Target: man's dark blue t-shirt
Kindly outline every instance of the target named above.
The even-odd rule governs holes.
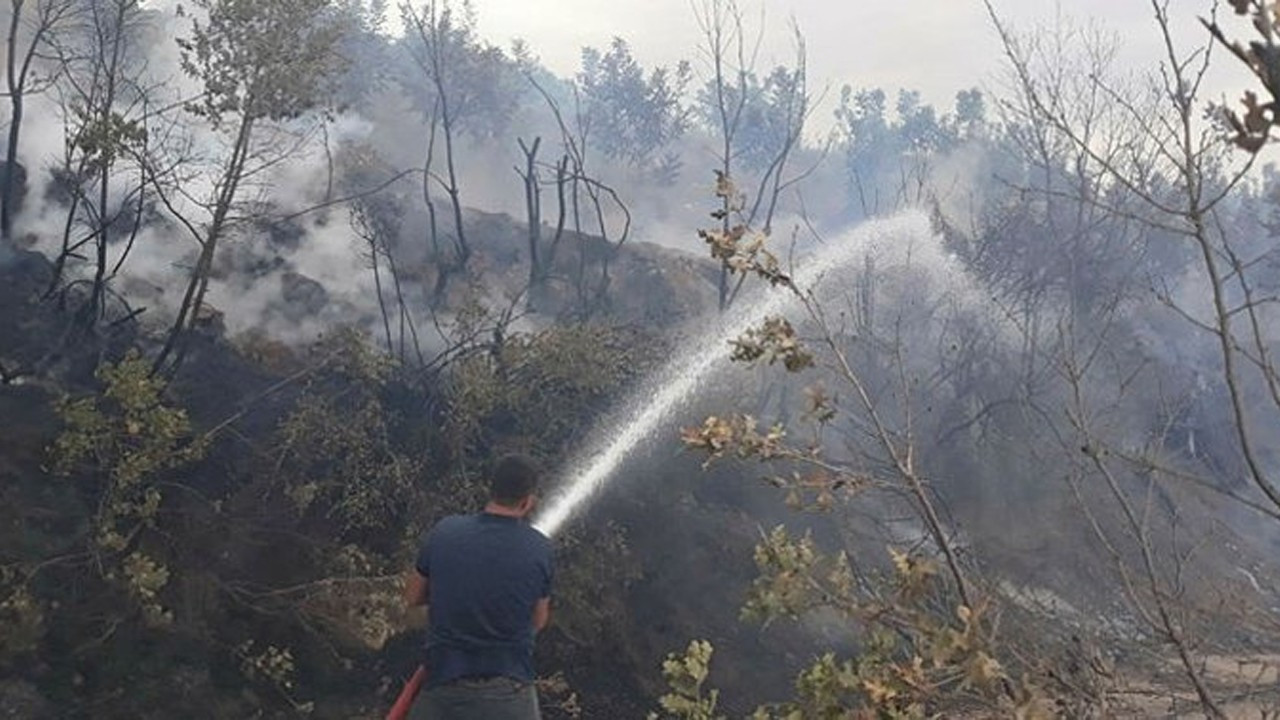
[[[553,574],[552,547],[549,539],[520,519],[485,513],[451,517],[440,521],[423,542],[415,567],[428,581],[429,626],[426,644],[429,685],[436,686],[462,678],[505,677],[527,682],[533,680],[533,611],[538,600],[549,597]]]

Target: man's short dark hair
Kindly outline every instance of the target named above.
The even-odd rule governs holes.
[[[537,491],[540,473],[538,466],[532,458],[521,454],[509,454],[501,457],[495,462],[491,472],[490,500],[507,507],[515,507],[522,501]]]

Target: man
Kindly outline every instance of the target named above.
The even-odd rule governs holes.
[[[481,514],[448,517],[436,524],[423,543],[414,570],[410,571],[404,595],[409,606],[428,605],[428,624],[425,660],[428,676],[424,691],[410,717],[419,720],[536,720],[540,718],[532,659],[535,634],[547,626],[550,616],[550,590],[553,574],[551,541],[525,522],[535,506],[539,472],[533,462],[524,456],[510,455],[500,458],[492,469],[489,501]]]

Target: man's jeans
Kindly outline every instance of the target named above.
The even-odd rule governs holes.
[[[415,702],[409,720],[541,720],[536,687],[531,683],[520,682],[507,678],[463,679],[442,686],[426,688]]]

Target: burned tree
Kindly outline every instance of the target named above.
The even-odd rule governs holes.
[[[507,59],[499,49],[484,43],[476,36],[474,16],[469,2],[456,7],[448,0],[428,0],[422,4],[402,3],[400,12],[408,32],[406,47],[417,75],[403,79],[406,91],[427,120],[428,134],[422,193],[431,219],[431,243],[437,262],[437,277],[431,300],[436,307],[446,303],[450,278],[467,272],[473,249],[466,232],[459,165],[459,143],[464,132],[479,136],[493,133],[504,126],[519,97],[513,90]],[[431,188],[438,187],[449,199],[451,253],[443,253],[439,243],[440,227]],[[443,158],[437,157],[437,141],[443,145]]]
[[[530,73],[526,73],[528,80],[547,104],[561,133],[563,157],[554,167],[559,201],[559,218],[551,255],[559,242],[566,223],[566,215],[571,217],[579,251],[574,280],[578,318],[584,320],[599,312],[606,302],[611,281],[610,264],[613,257],[629,238],[632,222],[631,212],[617,190],[600,180],[589,167],[591,159],[592,126],[578,85],[571,86],[574,105],[572,117],[568,119],[558,100]],[[600,275],[594,283],[588,277],[589,240],[584,235],[584,220],[594,220],[594,229],[603,244],[599,257]],[[614,239],[611,211],[621,215],[621,226]],[[551,268],[551,258],[543,262],[547,268]]]
[[[41,74],[41,64],[52,60],[59,30],[75,12],[77,3],[72,0],[11,0],[11,12],[7,38],[6,84],[11,112],[3,177],[0,181],[0,239],[7,241],[11,239],[13,216],[21,170],[17,163],[27,98],[48,89],[57,73]]]
[[[541,279],[544,272],[540,255],[542,222],[541,213],[541,182],[537,161],[537,157],[541,144],[541,137],[537,137],[531,144],[527,144],[523,138],[518,139],[518,143],[525,160],[524,167],[516,166],[515,171],[520,177],[524,186],[528,232],[529,271],[528,284],[530,293],[529,300],[531,306],[535,301],[532,294],[533,289],[541,284]]]
[[[567,213],[566,189],[569,181],[568,174],[569,156],[564,154],[554,166],[538,162],[538,154],[541,149],[542,137],[536,137],[531,145],[521,138],[517,141],[524,158],[524,166],[516,166],[515,171],[524,185],[528,235],[529,272],[528,279],[528,302],[530,311],[536,308],[541,293],[547,286],[566,227]],[[548,182],[553,183],[556,190],[557,204],[557,220],[554,234],[544,248],[543,227],[542,188]],[[544,174],[552,176],[551,180],[545,179]]]

